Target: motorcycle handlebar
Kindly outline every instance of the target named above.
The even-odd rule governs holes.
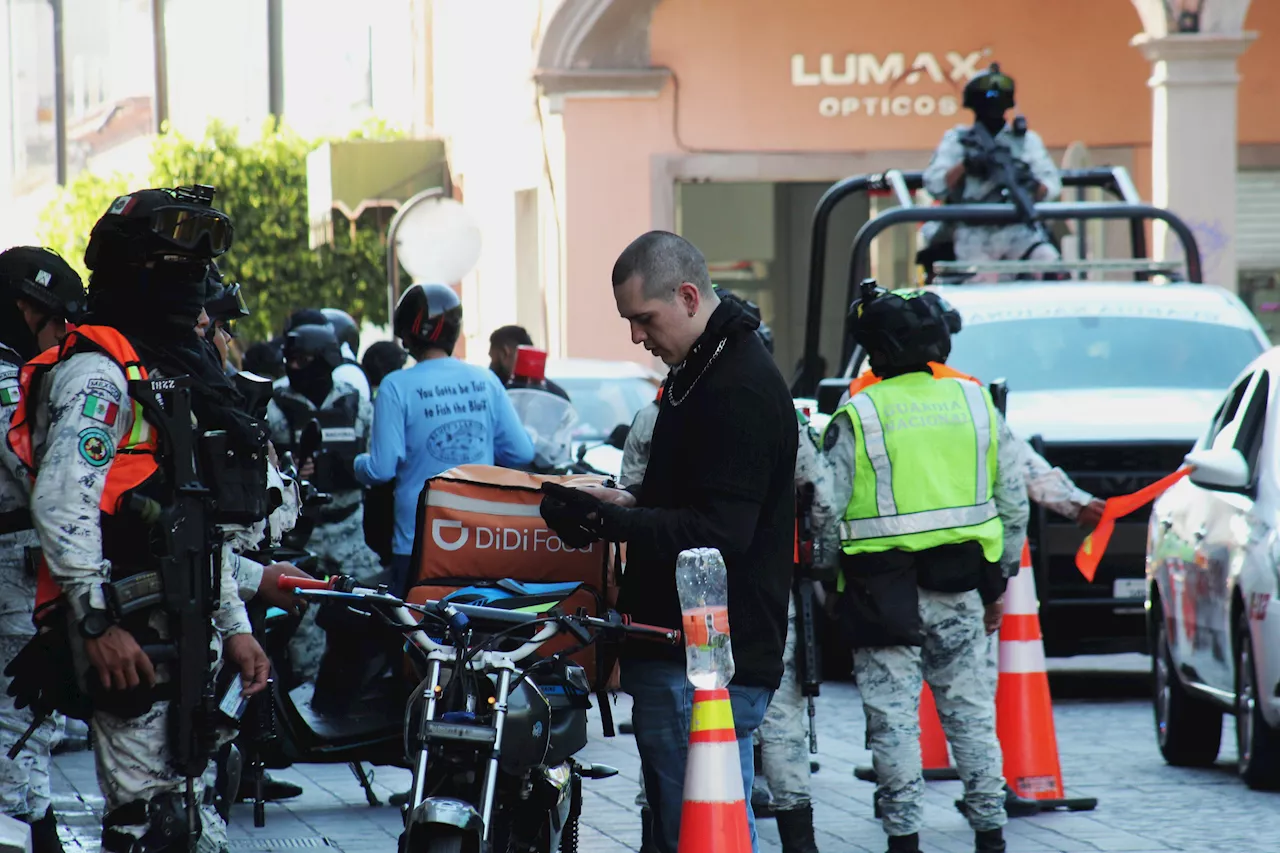
[[[326,579],[320,579],[288,575],[282,575],[277,578],[277,588],[282,591],[299,590],[331,590],[330,580]]]
[[[682,638],[682,632],[677,629],[672,629],[641,623],[630,622],[630,617],[624,615],[623,618],[626,630],[629,635],[634,635],[639,639],[663,642],[672,645],[680,644]]]
[[[387,593],[372,589],[355,587],[338,576],[325,580],[292,576],[282,576],[277,579],[278,588],[285,590],[328,593],[326,597],[375,599],[390,605],[431,609],[446,618],[456,613],[471,619],[493,623],[519,625],[545,619],[545,614],[535,614],[484,606],[452,603],[447,601],[427,600],[418,605],[411,605]],[[626,614],[617,614],[615,619],[603,619],[582,615],[565,617],[595,628],[607,630],[618,630],[637,639],[659,642],[675,645],[681,641],[682,635],[680,630],[633,622]]]

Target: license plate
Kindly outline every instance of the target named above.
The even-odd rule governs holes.
[[[1146,598],[1146,583],[1145,579],[1118,579],[1113,582],[1113,597],[1117,599],[1136,599],[1141,600]]]

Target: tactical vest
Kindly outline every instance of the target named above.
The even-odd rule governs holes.
[[[146,419],[141,405],[133,399],[133,425],[130,432],[117,448],[108,468],[100,506],[103,557],[112,563],[112,581],[119,580],[149,569],[149,531],[145,522],[129,509],[128,498],[132,493],[162,500],[166,491],[157,457],[159,450],[155,429]],[[32,401],[38,401],[43,383],[52,367],[79,353],[98,352],[107,356],[120,367],[129,381],[148,379],[148,372],[130,342],[118,330],[103,326],[83,325],[70,332],[60,346],[45,351],[22,367],[19,378],[21,392],[6,439],[10,448],[26,468],[33,483],[36,475],[33,435]],[[57,598],[61,592],[42,561],[38,576],[37,609]]]
[[[943,363],[929,361],[928,365],[932,374],[935,379],[946,378],[952,378],[970,381],[979,384],[983,384],[976,378],[953,369]],[[869,371],[857,377],[849,385],[849,398],[869,387],[883,381],[877,376]]]
[[[350,469],[357,455],[366,449],[365,439],[357,430],[360,400],[359,393],[354,390],[340,397],[324,408],[314,409],[304,401],[278,388],[273,394],[273,399],[284,415],[289,429],[289,442],[278,450],[296,450],[303,430],[312,420],[317,421],[321,429],[321,448],[332,455],[328,462],[318,459],[316,474],[312,479],[315,487],[324,492],[353,488],[334,469],[333,461],[342,460],[339,467]]]
[[[856,444],[852,494],[839,527],[842,549],[848,555],[898,550],[913,552],[970,541],[981,544],[986,561],[997,562],[1003,551],[1003,530],[993,498],[997,467],[996,411],[987,391],[978,383],[952,378],[935,379],[922,373],[911,373],[876,383],[851,398],[841,410],[851,420]]]

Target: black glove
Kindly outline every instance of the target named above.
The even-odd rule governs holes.
[[[542,485],[544,496],[540,505],[540,513],[549,528],[557,534],[568,548],[584,548],[602,539],[601,522],[603,502],[580,490],[549,482]]]
[[[1015,180],[1019,186],[1030,192],[1034,193],[1038,188],[1040,183],[1034,174],[1029,163],[1023,160],[1014,160],[1014,166]]]
[[[987,179],[993,171],[993,164],[989,155],[977,148],[969,148],[966,152],[964,163],[966,173],[978,179],[983,180]]]

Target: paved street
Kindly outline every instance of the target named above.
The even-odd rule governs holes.
[[[1010,853],[1055,853],[1210,851],[1274,853],[1280,834],[1280,795],[1250,792],[1235,778],[1233,728],[1228,721],[1219,766],[1204,771],[1166,767],[1156,748],[1144,678],[1147,659],[1137,656],[1052,662],[1056,727],[1067,794],[1099,798],[1095,812],[1046,814],[1012,821],[1007,832]],[[344,765],[294,768],[278,774],[306,786],[306,793],[298,800],[268,807],[266,828],[253,829],[251,806],[236,806],[231,834],[233,850],[279,851],[328,846],[344,853],[393,852],[400,819],[392,807],[369,808],[352,773]],[[863,745],[864,722],[856,688],[848,684],[828,684],[819,700],[820,771],[813,777],[820,848],[824,853],[879,853],[886,848],[881,829],[872,816],[873,785],[853,779],[852,768],[870,763]],[[595,738],[582,756],[587,760],[612,764],[622,771],[618,778],[588,783],[580,845],[584,853],[625,853],[640,847],[639,811],[633,804],[639,767],[633,738],[621,735],[611,741]],[[56,806],[65,819],[64,837],[70,844],[97,853],[95,809],[100,807],[90,752],[76,752],[57,758]],[[952,803],[960,792],[959,782],[929,782],[923,849],[932,853],[965,853],[972,850],[972,835]],[[408,787],[408,771],[381,767],[373,783],[380,798]],[[778,851],[777,833],[771,821],[761,821],[762,850]],[[616,717],[625,720],[629,713],[626,695],[618,697]],[[599,733],[599,720],[593,713],[592,734]],[[1100,663],[1110,672],[1089,672]]]

